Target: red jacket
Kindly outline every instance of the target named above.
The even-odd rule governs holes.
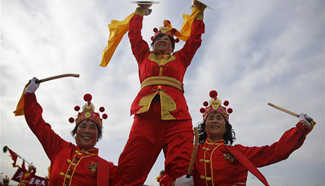
[[[129,26],[129,32],[128,34],[133,53],[138,63],[139,75],[140,82],[143,86],[132,103],[131,110],[131,114],[140,114],[148,111],[152,100],[157,94],[160,96],[161,110],[161,120],[180,120],[191,119],[183,92],[183,80],[185,72],[191,61],[195,53],[201,44],[201,36],[204,31],[204,24],[202,20],[195,19],[192,25],[191,35],[182,49],[176,52],[172,56],[166,55],[156,55],[150,51],[148,44],[142,39],[141,33],[143,16],[135,14],[131,20]],[[147,84],[149,79],[153,77],[157,77],[162,80],[155,79],[154,85]],[[177,84],[178,89],[174,86],[166,85],[166,82]],[[165,82],[165,85],[161,82]]]
[[[117,168],[110,162],[103,159],[98,156],[98,149],[95,148],[88,151],[82,150],[77,146],[64,140],[53,131],[50,125],[45,122],[42,117],[42,109],[36,100],[35,94],[24,94],[24,110],[25,118],[31,130],[37,137],[51,162],[49,185],[57,186],[58,185],[84,186],[103,185],[111,185]]]
[[[246,167],[242,165],[230,151],[229,148],[231,148],[242,153],[254,166],[261,167],[275,163],[288,158],[291,153],[302,145],[309,130],[302,123],[298,123],[297,126],[285,132],[279,140],[270,146],[254,147],[248,147],[241,145],[228,146],[224,145],[224,141],[222,140],[212,143],[208,140],[203,144],[199,145],[198,153],[196,159],[194,171],[194,181],[196,186],[214,185],[215,186],[245,186],[247,178],[248,171]],[[227,160],[226,156],[234,157],[234,161]]]

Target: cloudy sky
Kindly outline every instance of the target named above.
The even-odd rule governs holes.
[[[325,2],[321,0],[271,0],[205,0],[212,7],[206,11],[205,18],[206,28],[202,44],[186,73],[184,81],[186,99],[195,125],[202,119],[199,110],[203,101],[208,100],[208,92],[214,88],[218,91],[221,99],[228,99],[234,111],[229,118],[236,132],[237,138],[235,143],[251,146],[267,145],[277,141],[284,131],[294,126],[298,119],[267,106],[268,101],[298,113],[308,113],[318,124],[308,136],[303,146],[291,155],[287,160],[261,169],[271,185],[284,186],[321,186],[325,181],[325,139],[324,135],[325,107]],[[134,11],[136,5],[129,0],[118,1],[108,0],[54,0],[50,1],[36,0],[0,0],[0,69],[1,73],[0,84],[0,134],[1,148],[6,144],[37,167],[39,176],[46,176],[49,161],[40,144],[27,126],[23,117],[16,117],[12,114],[24,86],[31,77],[43,78],[64,73],[80,73],[80,79],[68,78],[42,83],[36,93],[39,102],[44,110],[43,117],[63,139],[74,142],[69,132],[74,128],[68,122],[68,118],[76,114],[73,107],[82,103],[82,96],[87,92],[93,94],[94,105],[105,106],[108,110],[109,118],[104,121],[103,138],[97,145],[103,158],[116,163],[127,139],[132,122],[132,118],[129,114],[130,105],[140,87],[138,82],[137,67],[127,37],[124,37],[110,63],[106,68],[99,66],[102,51],[106,46],[108,35],[108,23],[113,19],[122,19]],[[163,19],[168,19],[178,28],[182,27],[182,13],[190,13],[191,0],[162,0],[160,4],[154,5],[152,14],[144,19],[143,36],[145,40],[151,40],[152,28],[161,26]],[[157,185],[155,178],[163,167],[164,156],[161,154],[149,175],[146,184]],[[0,153],[0,172],[11,176],[14,172],[8,154]],[[247,183],[254,186],[261,185],[255,177],[249,175]],[[177,49],[181,48],[184,43],[178,43]]]

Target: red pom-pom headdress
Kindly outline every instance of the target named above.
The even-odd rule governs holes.
[[[92,98],[91,94],[88,93],[84,95],[84,101],[86,102],[84,106],[83,105],[82,110],[83,111],[79,112],[80,108],[78,105],[74,107],[74,110],[78,112],[78,115],[76,119],[75,119],[72,117],[69,118],[69,122],[71,123],[75,122],[77,126],[82,120],[89,119],[93,121],[97,124],[99,128],[102,128],[102,119],[106,119],[107,118],[107,114],[105,113],[102,114],[102,118],[100,115],[100,113],[95,112],[94,106],[91,102]],[[104,112],[105,110],[105,108],[104,107],[100,107],[99,110],[100,112]]]
[[[152,42],[156,37],[158,35],[162,33],[168,35],[172,37],[176,36],[175,42],[178,43],[179,41],[179,39],[177,38],[180,34],[180,33],[177,29],[173,28],[170,21],[168,20],[164,20],[163,25],[163,26],[158,29],[156,27],[153,29],[154,33],[154,36],[151,37]]]
[[[201,107],[200,111],[203,115],[203,118],[205,121],[208,115],[208,114],[214,111],[216,111],[220,113],[224,116],[225,119],[229,120],[229,114],[231,114],[233,110],[231,109],[233,108],[225,108],[229,105],[229,101],[224,101],[223,106],[221,100],[217,98],[218,94],[216,90],[211,90],[209,94],[211,98],[210,102],[208,103],[207,101],[203,102],[203,106],[206,108]]]

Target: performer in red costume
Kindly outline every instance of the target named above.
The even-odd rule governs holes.
[[[300,114],[300,120],[296,125],[296,126],[286,131],[278,141],[269,146],[268,145],[259,147],[249,147],[241,145],[231,145],[235,138],[235,134],[229,122],[229,115],[233,110],[230,108],[225,108],[230,104],[226,100],[222,106],[222,101],[217,98],[217,91],[211,91],[210,94],[211,99],[210,104],[206,102],[203,103],[206,108],[201,108],[201,112],[203,113],[203,122],[199,127],[199,140],[201,144],[199,145],[195,162],[193,173],[194,184],[197,186],[208,186],[212,185],[219,186],[245,186],[248,172],[249,171],[259,179],[265,186],[269,184],[263,175],[259,171],[256,167],[262,167],[268,165],[287,159],[292,152],[301,147],[304,141],[306,136],[313,128],[312,119],[305,114]]]
[[[195,0],[194,7],[200,12],[193,21],[190,36],[181,50],[173,53],[175,42],[173,37],[175,30],[168,28],[169,21],[164,22],[165,27],[159,29],[154,29],[156,35],[152,37],[152,43],[153,51],[150,51],[149,45],[142,39],[141,33],[143,16],[150,14],[151,10],[144,6],[137,7],[135,14],[130,21],[128,34],[132,50],[138,64],[141,87],[140,91],[133,102],[131,108],[131,114],[135,114],[132,128],[130,132],[128,141],[119,159],[118,166],[118,174],[121,178],[122,185],[142,185],[161,150],[163,149],[165,157],[165,173],[160,180],[161,185],[170,185],[177,178],[185,174],[188,166],[193,146],[193,137],[192,122],[184,96],[183,81],[184,75],[187,68],[190,64],[195,53],[201,44],[201,36],[204,32],[203,13],[206,6]]]
[[[75,122],[76,124],[71,134],[76,137],[75,138],[77,146],[64,140],[53,131],[50,125],[43,120],[42,115],[42,108],[37,102],[36,97],[34,93],[39,85],[38,80],[34,77],[25,89],[24,92],[24,115],[29,127],[37,137],[51,162],[49,185],[58,186],[56,185],[77,186],[92,186],[97,185],[102,186],[113,185],[113,179],[116,174],[116,168],[112,163],[105,160],[98,156],[98,149],[94,147],[99,139],[102,135],[102,119],[106,119],[107,115],[103,113],[102,117],[98,113],[94,112],[94,107],[91,101],[92,98],[90,94],[86,94],[84,98],[87,103],[84,106],[82,112],[79,112]],[[79,111],[80,107],[76,105],[75,110]],[[102,106],[99,110],[102,112],[105,110]],[[69,121],[74,122],[74,118],[70,118]]]
[[[24,171],[25,172],[22,177],[18,185],[19,186],[23,186],[30,185],[28,184],[31,178],[31,176],[32,178],[34,174],[35,176],[36,171],[36,167],[32,165],[30,165],[29,164],[28,169],[27,171],[24,165],[22,168]]]

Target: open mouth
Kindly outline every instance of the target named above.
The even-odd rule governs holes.
[[[91,136],[80,136],[80,138],[86,141],[92,140],[94,138]]]
[[[210,125],[209,128],[215,129],[219,129],[221,127],[218,125]]]
[[[157,41],[156,45],[160,47],[164,47],[167,46],[167,42],[162,40],[158,40],[160,41]]]
[[[207,125],[208,128],[215,129],[219,129],[220,127],[221,126],[217,123],[211,123]]]

